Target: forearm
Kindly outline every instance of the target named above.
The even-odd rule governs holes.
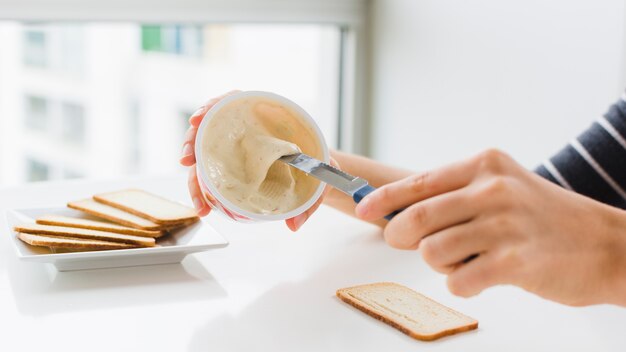
[[[605,239],[606,262],[604,266],[607,269],[603,276],[605,277],[605,283],[602,291],[605,292],[605,297],[600,298],[602,302],[620,305],[626,307],[626,211],[610,207],[605,207],[603,219],[606,226],[602,237]]]
[[[592,303],[610,303],[626,306],[626,211],[621,209],[626,209],[626,92],[618,102],[612,105],[609,110],[586,130],[555,155],[535,170],[540,176],[567,189],[601,202],[584,203],[590,205],[586,212],[588,221],[583,222],[580,227],[586,229],[584,236],[590,238],[586,252],[595,260],[587,261],[585,267],[594,270],[592,277],[598,279],[598,286],[589,298]]]
[[[401,169],[388,166],[368,158],[352,154],[345,153],[337,151],[331,151],[331,155],[338,163],[342,170],[350,174],[361,177],[367,180],[370,185],[377,188],[388,183],[393,182],[411,175],[411,171]],[[354,216],[354,212],[355,204],[351,197],[333,188],[325,199],[324,203],[333,207],[349,215]],[[372,222],[382,227],[386,224],[386,220],[372,221]]]

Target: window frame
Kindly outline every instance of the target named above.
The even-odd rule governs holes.
[[[339,89],[337,145],[341,150],[369,155],[369,124],[368,107],[369,81],[368,77],[369,9],[370,0],[234,0],[230,1],[216,0],[110,0],[106,1],[86,0],[22,0],[18,2],[7,0],[0,0],[0,20],[15,20],[29,22],[56,21],[130,21],[148,24],[155,23],[205,24],[210,23],[257,23],[330,24],[338,26],[341,31],[340,68],[337,84]]]

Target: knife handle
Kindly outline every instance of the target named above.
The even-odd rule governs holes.
[[[363,198],[372,192],[376,190],[377,189],[369,185],[367,185],[357,190],[353,196],[353,201],[354,199],[355,203],[359,203]],[[387,220],[390,220],[396,215],[402,211],[403,209],[399,210],[397,210],[383,217]]]

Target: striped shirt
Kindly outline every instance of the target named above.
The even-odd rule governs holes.
[[[538,167],[535,172],[547,179],[565,188],[590,197],[601,202],[626,210],[626,91],[619,101],[610,107],[607,113],[601,117],[579,136],[572,141],[558,153]]]

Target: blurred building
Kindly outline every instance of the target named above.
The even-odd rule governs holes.
[[[169,173],[180,169],[177,163],[188,117],[208,98],[236,88],[274,91],[295,100],[317,119],[332,145],[336,134],[336,99],[332,93],[336,85],[338,29],[319,26],[297,26],[287,30],[270,26],[172,25],[140,25],[132,23],[103,23],[28,25],[15,22],[0,22],[0,39],[3,44],[0,54],[0,184],[81,177],[104,178],[141,173]]]

